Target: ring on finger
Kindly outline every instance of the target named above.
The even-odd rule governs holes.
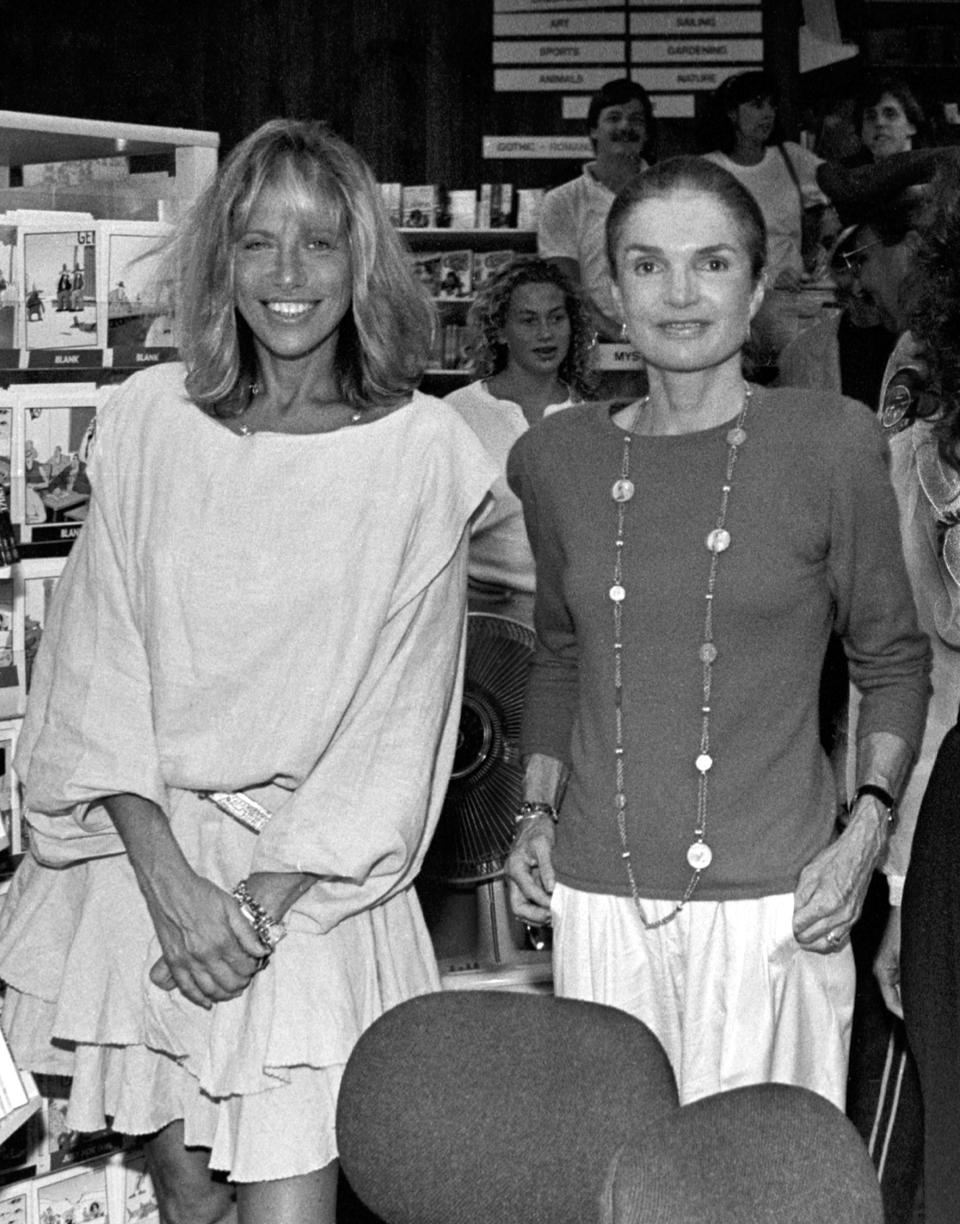
[[[841,935],[836,931],[829,931],[826,937],[828,943],[832,944],[836,944],[840,941]]]

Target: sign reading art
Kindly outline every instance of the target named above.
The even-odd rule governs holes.
[[[515,14],[495,14],[493,32],[495,38],[543,36],[550,38],[561,36],[590,36],[597,37],[626,34],[626,15],[622,12],[525,13]],[[655,32],[636,28],[635,33],[650,33]]]

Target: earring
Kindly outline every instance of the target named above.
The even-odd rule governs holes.
[[[620,332],[620,338],[622,342],[627,342],[629,338],[628,336],[627,325],[625,321],[621,323]]]

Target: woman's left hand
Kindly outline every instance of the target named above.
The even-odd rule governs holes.
[[[796,888],[793,927],[795,938],[806,949],[823,953],[834,952],[845,946],[851,929],[859,916],[874,868],[886,845],[887,812],[876,798],[868,796],[860,801],[848,825],[840,837],[825,848],[802,869]]]

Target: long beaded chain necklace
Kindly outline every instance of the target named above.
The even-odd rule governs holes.
[[[713,632],[713,602],[721,554],[729,548],[731,539],[726,523],[734,470],[738,453],[747,436],[744,427],[752,389],[745,384],[743,402],[736,422],[726,435],[727,460],[719,507],[714,526],[707,534],[705,543],[710,559],[705,595],[702,640],[698,651],[702,678],[699,750],[694,762],[697,773],[697,797],[694,836],[685,856],[693,874],[673,911],[656,921],[647,921],[639,894],[626,831],[627,805],[623,724],[623,609],[627,594],[623,572],[626,507],[635,494],[635,485],[630,478],[631,445],[639,417],[649,402],[649,396],[640,402],[630,429],[625,431],[620,475],[611,488],[611,495],[618,509],[613,584],[609,591],[613,612],[614,690],[615,712],[615,813],[624,862],[635,906],[646,930],[668,924],[679,914],[696,890],[702,874],[711,864],[713,853],[706,840],[708,777],[714,763],[711,753],[710,725],[713,666],[718,654]]]

